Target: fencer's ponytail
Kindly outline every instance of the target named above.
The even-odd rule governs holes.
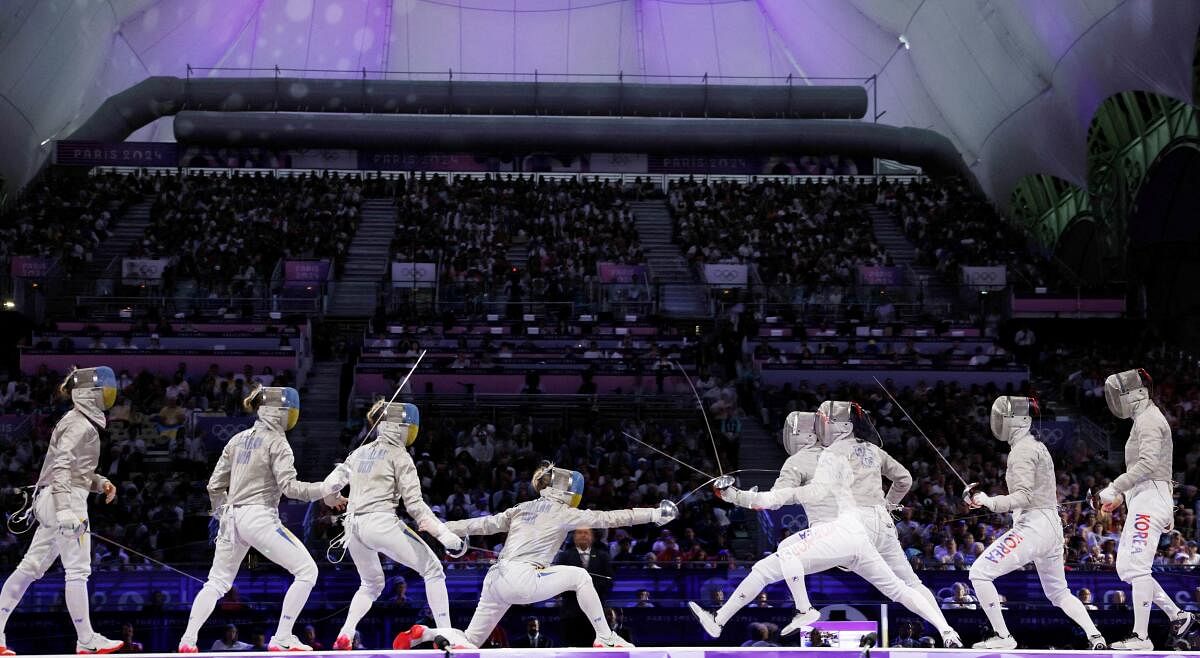
[[[60,384],[57,388],[57,395],[63,399],[67,400],[71,400],[71,391],[74,385],[74,377],[73,376],[78,367],[72,366]]]
[[[380,397],[375,401],[366,414],[366,420],[373,425],[378,423],[388,404],[389,404],[386,398]]]
[[[531,485],[537,493],[546,487],[550,485],[552,472],[555,464],[548,460],[542,460],[531,478]]]
[[[250,391],[242,401],[242,405],[245,410],[252,413],[257,412],[259,406],[261,405],[263,396],[263,387],[261,383],[255,382]]]

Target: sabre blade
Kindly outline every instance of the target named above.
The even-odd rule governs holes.
[[[170,565],[137,551],[116,541],[89,530],[86,533],[99,540],[117,547],[127,552],[140,557],[160,566],[186,577],[203,585],[205,581]]]
[[[622,434],[628,438],[646,447],[675,462],[680,465],[685,467],[699,474],[712,479],[716,479],[716,477],[691,465],[686,463],[663,451],[639,439],[626,431],[622,431]]]
[[[970,486],[967,482],[957,471],[945,456],[941,453],[939,449],[924,432],[912,417],[884,385],[875,376],[873,379],[889,398],[902,412],[907,419],[926,441],[934,452],[946,465],[952,473],[963,485],[965,490]]]
[[[690,377],[687,373],[677,361],[670,361],[684,377],[692,391],[697,402],[709,436],[714,452],[714,456],[720,473],[725,474],[720,459],[717,443],[704,407],[703,401],[698,392]]]

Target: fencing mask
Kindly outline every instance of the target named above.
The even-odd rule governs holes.
[[[1037,400],[1033,398],[1014,396],[1001,396],[996,399],[991,408],[989,425],[992,433],[995,438],[1006,442],[1010,441],[1014,430],[1031,428],[1032,422],[1032,415],[1039,413]]]
[[[822,446],[827,447],[840,440],[854,437],[856,418],[861,418],[863,414],[861,407],[855,402],[847,401],[824,401],[818,408],[815,427],[818,440]]]
[[[1139,407],[1141,402],[1149,399],[1150,395],[1149,388],[1152,384],[1152,380],[1146,370],[1138,368],[1110,375],[1105,381],[1105,396],[1108,407],[1113,415],[1122,419],[1129,419]]]
[[[817,444],[816,426],[817,414],[812,412],[804,412],[794,411],[787,416],[782,433],[782,440],[783,446],[788,455],[793,455],[803,449]]]
[[[379,436],[392,439],[401,445],[410,446],[415,442],[419,430],[420,416],[418,407],[411,403],[390,403],[380,398],[367,413],[367,421],[375,424]]]
[[[110,409],[115,403],[118,390],[117,380],[112,369],[106,365],[88,368],[76,369],[66,376],[59,388],[64,394],[69,391],[73,402],[93,405],[101,411]]]
[[[284,431],[289,431],[297,424],[300,412],[300,398],[297,390],[290,387],[272,387],[256,386],[243,401],[244,407],[249,411],[256,412],[259,418],[275,424]]]
[[[544,489],[548,488],[558,492],[569,506],[577,508],[580,504],[584,488],[584,477],[580,472],[555,467],[551,462],[543,461],[534,473],[530,483],[539,494]]]

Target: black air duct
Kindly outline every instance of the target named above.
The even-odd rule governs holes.
[[[866,115],[868,94],[863,86],[642,84],[606,83],[348,80],[288,78],[181,78],[162,76],[149,78],[107,99],[68,140],[121,142],[136,130],[158,118],[184,110],[426,114],[683,117],[760,118],[827,118],[858,119]]]
[[[951,142],[935,131],[854,121],[828,120],[642,118],[513,117],[477,116],[472,117],[191,112],[180,112],[175,119],[175,137],[180,143],[216,146],[290,147],[375,149],[405,151],[528,153],[533,152],[624,152],[692,155],[834,155],[888,158],[920,166],[932,174],[957,174],[972,178]]]

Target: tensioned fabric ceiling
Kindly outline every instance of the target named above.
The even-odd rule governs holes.
[[[870,110],[885,124],[935,129],[951,139],[989,194],[1002,203],[1023,175],[1052,174],[1086,188],[1086,132],[1095,111],[1110,94],[1138,89],[1191,102],[1193,50],[1200,21],[1200,2],[1139,0],[7,0],[0,4],[0,147],[10,156],[0,160],[0,173],[10,181],[24,182],[49,154],[44,140],[65,136],[109,96],[151,75],[200,76],[273,75],[273,67],[309,70],[284,74],[317,77],[376,77],[432,79],[454,70],[455,79],[522,80],[594,80],[622,72],[626,79],[694,83],[706,73],[711,84],[812,83],[859,82],[878,74],[877,105]],[[170,126],[161,121],[138,132],[131,139],[171,140]]]

